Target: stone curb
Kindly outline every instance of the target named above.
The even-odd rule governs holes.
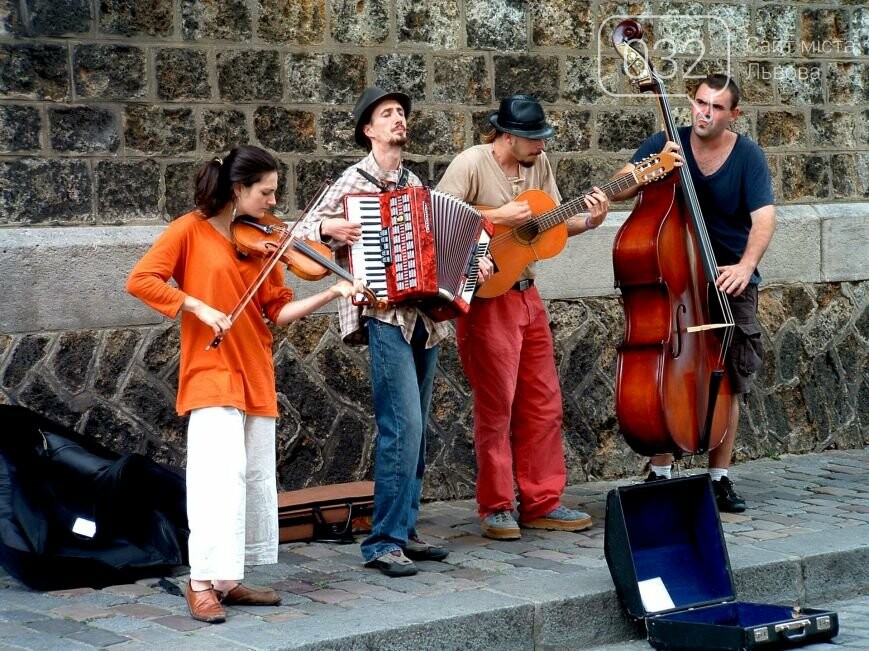
[[[36,228],[7,229],[0,234],[0,273],[8,285],[0,300],[0,332],[13,333],[133,326],[160,323],[163,318],[125,293],[125,282],[131,268],[165,228],[165,224],[116,227]],[[851,255],[855,242],[869,240],[869,202],[850,204],[788,205],[777,207],[777,231],[761,266],[765,284],[833,282],[869,279],[869,258]],[[538,271],[543,299],[569,299],[578,297],[615,295],[612,261],[612,240],[629,213],[614,210],[600,229],[572,241],[559,256],[541,262]],[[288,272],[287,282],[302,298],[322,290],[333,282],[331,278],[316,282],[301,281]],[[74,296],[76,301],[66,301],[63,311],[56,309],[56,296]],[[335,311],[330,305],[323,312]]]

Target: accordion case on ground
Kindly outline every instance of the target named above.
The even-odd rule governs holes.
[[[833,611],[736,601],[731,569],[709,474],[626,486],[610,491],[607,497],[605,529],[605,556],[620,602],[631,617],[645,622],[650,645],[656,648],[688,651],[711,650],[775,649],[796,647],[828,639],[838,634],[838,615]]]
[[[373,512],[374,483],[369,480],[320,486],[278,493],[279,539],[281,543],[300,541],[353,542],[353,535],[370,531]]]

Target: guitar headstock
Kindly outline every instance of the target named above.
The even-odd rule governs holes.
[[[660,153],[650,156],[637,163],[632,173],[633,173],[639,185],[644,185],[660,179],[669,174],[675,167],[675,158],[673,154],[669,152],[660,152]]]
[[[647,55],[648,51],[642,39],[643,35],[642,25],[633,19],[627,19],[619,23],[614,31],[612,39],[613,45],[624,61],[625,72],[632,84],[638,87],[640,91],[650,90],[654,85],[654,75],[652,67]],[[638,51],[640,46],[644,52]]]

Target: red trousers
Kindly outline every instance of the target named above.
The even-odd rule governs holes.
[[[456,321],[458,349],[465,374],[473,390],[474,408],[474,430],[477,471],[476,494],[480,516],[484,517],[496,511],[512,511],[514,504],[514,469],[520,520],[526,521],[541,517],[559,506],[566,479],[562,437],[562,401],[547,313],[535,286],[521,292],[513,289],[496,298],[474,300],[469,313]]]

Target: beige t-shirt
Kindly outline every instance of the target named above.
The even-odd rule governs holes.
[[[520,178],[508,178],[495,159],[492,144],[482,144],[470,148],[462,152],[451,162],[437,186],[437,190],[450,194],[478,207],[498,208],[512,201],[523,192],[530,189],[544,190],[557,204],[561,204],[561,196],[556,184],[552,168],[545,153],[540,154],[532,167],[520,167]],[[526,269],[521,278],[529,278],[534,276],[534,266],[532,262]]]

